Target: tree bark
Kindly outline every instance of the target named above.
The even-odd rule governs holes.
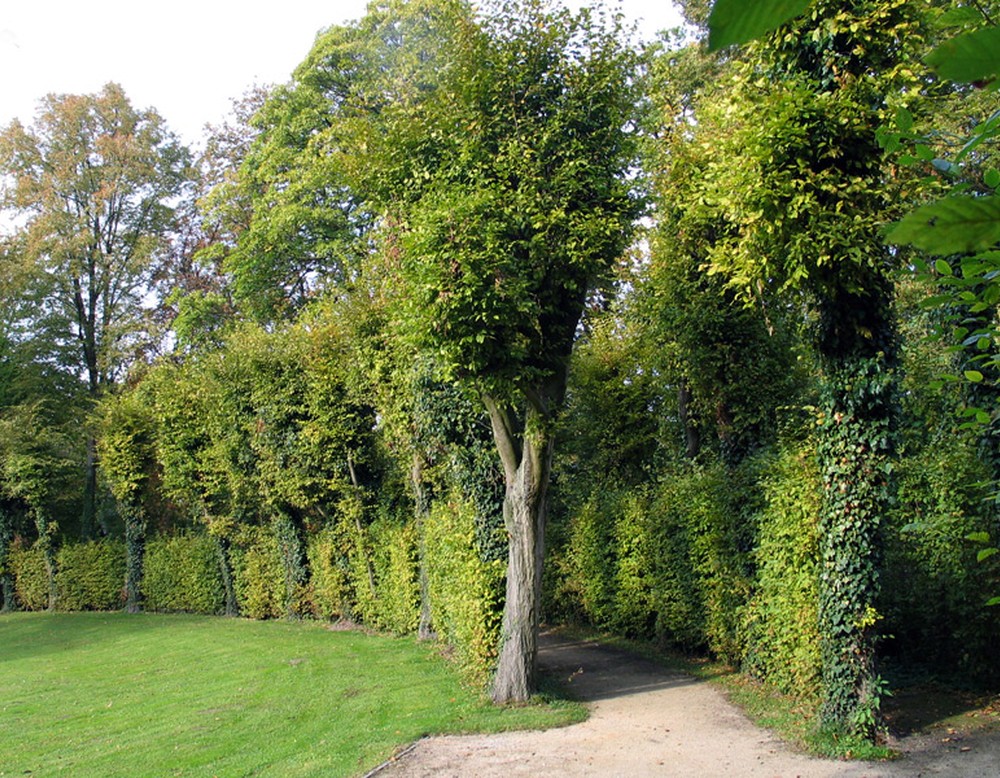
[[[410,475],[414,501],[414,511],[417,528],[420,610],[418,628],[418,640],[430,640],[436,636],[433,623],[429,589],[430,589],[426,549],[426,538],[424,525],[429,509],[429,501],[426,487],[423,481],[423,472],[424,462],[421,454],[415,450],[412,458]]]
[[[53,527],[46,512],[42,509],[35,507],[34,512],[35,523],[38,536],[38,544],[43,553],[46,571],[48,595],[47,600],[47,611],[55,611],[58,597],[58,593],[56,585],[56,561],[53,540]]]
[[[685,437],[685,456],[690,459],[695,459],[700,452],[701,445],[700,434],[695,421],[690,413],[691,393],[686,381],[682,381],[678,389],[678,413],[683,429]]]
[[[552,413],[543,401],[527,402],[523,433],[519,434],[513,424],[510,413],[489,397],[485,399],[505,473],[504,519],[508,535],[508,561],[505,602],[501,632],[499,657],[491,694],[493,701],[500,704],[526,701],[534,690],[536,681],[538,635],[541,613],[541,593],[544,556],[548,485],[553,452]]]
[[[135,614],[141,612],[141,583],[143,572],[146,522],[144,513],[141,507],[133,506],[127,509],[125,518],[126,562],[126,578],[125,582],[126,602],[126,613]]]
[[[232,564],[229,555],[229,549],[230,543],[228,539],[220,536],[214,536],[219,561],[220,571],[223,581],[225,600],[225,616],[235,617],[239,615],[239,608],[233,580]]]
[[[11,514],[4,508],[0,506],[0,613],[5,613],[15,609],[14,597],[13,578],[7,569],[7,561],[9,553],[9,546],[13,536]]]

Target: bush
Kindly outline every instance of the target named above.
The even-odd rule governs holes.
[[[969,533],[985,531],[994,539],[1000,536],[994,498],[988,485],[990,467],[982,461],[977,441],[971,436],[953,435],[947,446],[932,443],[901,460],[897,468],[898,496],[896,507],[889,518],[886,534],[886,560],[880,609],[886,612],[882,630],[891,636],[884,649],[908,662],[937,668],[950,667],[977,680],[995,682],[1000,675],[994,650],[1000,638],[1000,621],[994,608],[984,607],[984,600],[1000,591],[996,566],[976,560],[980,546],[965,539]]]
[[[235,589],[240,612],[244,616],[255,619],[279,618],[285,615],[285,599],[286,593],[285,574],[278,542],[273,532],[264,527],[244,527],[231,551]]]
[[[746,612],[747,643],[743,664],[745,670],[767,681],[782,691],[804,698],[817,698],[821,690],[821,669],[818,624],[819,522],[821,485],[814,446],[808,443],[788,446],[773,459],[769,474],[764,480],[765,504],[759,519],[759,541],[756,553],[758,571],[756,592]]]
[[[122,607],[126,564],[125,547],[121,540],[103,539],[97,541],[67,545],[60,548],[56,555],[57,572],[55,578],[58,595],[56,604],[60,610],[72,611],[93,610],[114,610]]]
[[[501,560],[485,561],[477,551],[475,543],[476,526],[475,511],[472,505],[453,494],[451,500],[440,500],[435,503],[424,525],[430,604],[433,627],[441,638],[454,648],[459,665],[476,683],[486,684],[497,658],[505,565]]]
[[[207,614],[220,614],[224,612],[225,595],[216,543],[210,536],[191,533],[179,535],[157,537],[147,541],[144,564],[144,574],[141,588],[147,610]]]
[[[7,565],[14,578],[14,589],[17,602],[22,609],[34,611],[45,610],[48,606],[49,585],[44,553],[39,547],[25,546],[21,540],[15,540],[10,549]]]
[[[308,590],[312,613],[319,618],[334,620],[340,619],[349,620],[353,618],[354,586],[351,576],[350,562],[346,550],[346,542],[342,533],[335,528],[326,528],[309,537],[307,545],[307,557],[311,575]]]
[[[416,631],[419,622],[420,600],[418,569],[417,532],[413,524],[400,524],[390,519],[383,519],[376,522],[369,528],[372,539],[374,573],[376,581],[375,627],[397,634],[406,634]]]

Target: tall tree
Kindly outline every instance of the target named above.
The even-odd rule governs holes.
[[[172,202],[181,194],[188,178],[189,156],[154,110],[135,110],[119,85],[109,84],[93,95],[50,95],[43,100],[34,125],[28,129],[16,120],[0,133],[0,205],[18,226],[13,251],[20,260],[24,296],[36,301],[36,306],[25,312],[27,329],[50,344],[58,357],[85,377],[91,397],[96,399],[106,385],[113,382],[149,337],[144,299],[149,290],[153,267],[165,248],[173,217]],[[95,513],[96,461],[91,443],[87,497],[84,509],[83,535],[89,534]]]
[[[574,15],[540,2],[502,3],[475,20],[458,7],[450,23],[450,65],[438,74],[437,87],[403,93],[405,98],[381,109],[366,147],[376,150],[362,161],[382,210],[384,250],[397,257],[409,291],[404,316],[417,340],[440,359],[448,376],[475,387],[488,412],[505,476],[504,517],[509,540],[506,592],[499,659],[491,696],[498,702],[525,700],[534,688],[548,494],[556,418],[563,403],[569,360],[586,297],[627,247],[639,206],[627,176],[634,159],[635,59],[616,20],[600,18],[588,9]]]
[[[802,295],[809,307],[814,346],[822,369],[819,455],[824,487],[821,521],[820,631],[825,695],[823,719],[829,727],[866,736],[874,735],[880,697],[880,682],[874,666],[881,545],[880,524],[888,506],[896,402],[894,376],[897,348],[891,305],[893,256],[882,243],[880,228],[892,214],[876,133],[891,96],[912,87],[919,68],[914,48],[923,39],[919,13],[903,0],[854,0],[848,3],[818,1],[798,20],[772,34],[753,51],[729,101],[714,115],[721,162],[710,168],[705,198],[727,222],[727,232],[710,254],[714,269],[754,296],[771,286]]]

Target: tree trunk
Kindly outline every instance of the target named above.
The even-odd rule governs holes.
[[[7,568],[7,561],[9,553],[9,548],[12,538],[12,515],[4,508],[0,506],[0,613],[5,613],[14,610],[14,599],[13,578]]]
[[[678,415],[682,425],[685,437],[685,456],[690,459],[696,458],[700,452],[701,445],[700,434],[695,421],[690,413],[691,393],[686,381],[682,381],[678,389]]]
[[[505,473],[504,519],[508,535],[508,561],[505,604],[501,632],[499,658],[491,695],[494,703],[526,702],[535,688],[538,635],[541,612],[541,594],[547,508],[547,492],[553,452],[552,412],[543,401],[528,402],[523,434],[517,434],[508,412],[491,399],[485,399]]]
[[[412,458],[410,477],[414,500],[414,511],[417,528],[420,610],[418,628],[418,640],[429,640],[435,638],[429,590],[429,575],[426,556],[426,540],[424,524],[429,510],[429,501],[426,487],[423,481],[423,458],[420,453],[415,451]]]
[[[882,685],[875,662],[879,615],[877,611],[882,554],[881,521],[891,501],[889,474],[893,457],[897,401],[895,380],[896,346],[888,281],[877,276],[868,282],[866,292],[855,293],[844,290],[829,295],[822,303],[818,347],[824,371],[822,390],[824,412],[818,452],[823,478],[823,500],[820,521],[821,571],[819,589],[819,620],[824,695],[822,721],[828,729],[873,738],[877,726]]]
[[[36,529],[38,534],[38,543],[43,553],[46,572],[48,593],[47,604],[47,611],[55,611],[58,595],[56,584],[56,562],[53,541],[53,527],[49,520],[48,516],[42,508],[34,509]]]
[[[82,508],[81,515],[80,538],[85,541],[91,540],[94,536],[97,519],[97,496],[98,488],[96,442],[94,436],[88,436],[86,452],[86,467]]]
[[[126,612],[132,614],[141,613],[141,583],[143,572],[146,522],[142,509],[138,507],[131,507],[126,510],[125,520],[126,562],[126,577],[125,581],[126,603]]]
[[[284,603],[285,617],[291,621],[301,616],[300,609],[301,590],[305,583],[306,573],[303,561],[303,551],[298,529],[293,519],[287,512],[278,510],[273,520],[273,527],[278,543],[283,568],[285,588]]]
[[[228,539],[218,536],[214,536],[224,588],[225,598],[225,615],[235,617],[240,614],[233,581],[232,564],[228,554],[230,544]]]

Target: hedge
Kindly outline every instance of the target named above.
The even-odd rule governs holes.
[[[453,494],[450,499],[437,501],[424,525],[432,624],[439,636],[453,647],[459,666],[477,682],[485,683],[494,665],[497,655],[502,608],[505,562],[499,560],[485,561],[477,551],[475,542],[476,524],[474,506]]]
[[[15,596],[20,608],[32,611],[45,610],[48,606],[49,585],[43,549],[32,546],[26,546],[18,539],[11,546],[7,561],[8,568],[13,575]]]
[[[112,539],[103,539],[96,541],[72,544],[61,547],[56,554],[56,565],[57,609],[67,611],[100,610],[113,610],[121,608],[124,603],[124,583],[126,567],[126,556],[124,542]]]
[[[216,542],[205,534],[190,533],[151,538],[146,545],[143,579],[141,589],[146,610],[208,614],[220,614],[224,612],[225,596]]]

